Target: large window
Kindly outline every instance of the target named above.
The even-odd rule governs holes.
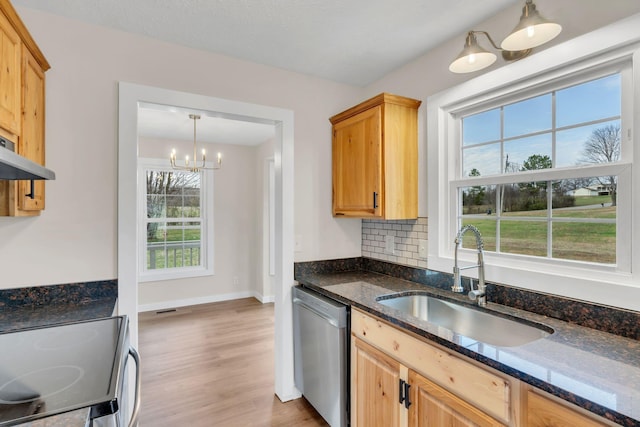
[[[139,188],[141,204],[139,211],[140,240],[139,245],[141,250],[140,263],[140,280],[159,280],[212,274],[211,247],[211,214],[210,203],[212,186],[207,183],[207,175],[201,172],[177,171],[169,169],[166,160],[155,161],[146,159],[139,162]]]
[[[458,226],[473,224],[483,233],[486,251],[614,265],[617,260],[617,185],[619,178],[614,169],[609,175],[602,176],[594,166],[615,165],[620,162],[621,134],[622,76],[621,71],[555,90],[472,114],[461,114],[461,175],[458,181]],[[469,185],[484,176],[503,177],[495,184]],[[551,173],[562,168],[562,177]],[[474,242],[466,241],[463,246],[473,247]],[[523,178],[525,172],[535,173]]]
[[[640,123],[640,40],[637,30],[640,18],[634,18],[574,39],[470,80],[427,99],[427,154],[428,264],[430,269],[451,272],[454,262],[456,234],[464,224],[475,224],[482,232],[485,252],[485,276],[489,281],[637,310],[640,296],[640,225],[637,214],[640,209],[640,170],[633,165],[640,162],[640,152],[634,127]],[[476,263],[475,244],[471,239],[464,241],[457,255],[461,267]],[[464,273],[475,277],[476,269],[468,269]]]

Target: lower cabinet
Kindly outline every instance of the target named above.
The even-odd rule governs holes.
[[[429,344],[365,313],[352,308],[351,381],[351,423],[352,427],[463,426],[501,426],[518,425],[509,421],[514,419],[511,406],[511,384],[503,378],[463,360],[452,354]],[[505,422],[498,421],[498,417],[502,418]]]
[[[399,362],[357,338],[352,338],[352,380],[351,397],[352,401],[351,410],[352,426],[392,427],[400,426],[400,413],[402,408],[399,403],[400,395],[401,366]]]
[[[452,427],[475,426],[541,427],[583,427],[612,426],[612,423],[508,376],[399,328],[383,320],[352,308],[351,321],[351,427]]]

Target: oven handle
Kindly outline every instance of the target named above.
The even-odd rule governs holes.
[[[136,427],[140,406],[140,396],[141,378],[140,361],[139,356],[136,350],[132,346],[129,349],[129,355],[134,359],[136,366],[135,388],[135,392],[134,405],[130,421],[128,425],[130,427]]]

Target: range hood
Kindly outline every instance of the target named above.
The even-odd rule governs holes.
[[[55,180],[55,173],[51,170],[44,167],[13,152],[10,148],[14,145],[0,137],[0,180]]]

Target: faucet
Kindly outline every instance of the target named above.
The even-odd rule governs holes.
[[[484,266],[483,247],[484,243],[481,235],[478,229],[472,225],[467,225],[462,227],[456,236],[455,241],[455,253],[453,273],[454,273],[454,283],[451,289],[453,292],[460,293],[465,292],[461,282],[460,270],[478,267],[478,279],[477,290],[474,290],[473,279],[470,277],[470,290],[468,294],[469,298],[473,301],[477,301],[478,306],[486,307],[486,286],[484,276]],[[476,265],[462,267],[458,267],[458,250],[464,235],[467,231],[471,231],[475,235],[478,254],[478,261]]]

